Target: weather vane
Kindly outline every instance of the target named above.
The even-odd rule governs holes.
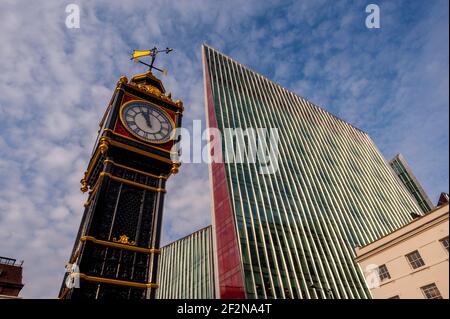
[[[158,50],[157,47],[152,48],[154,49],[148,50],[134,50],[130,59],[145,65],[149,67],[149,72],[153,69],[159,71],[165,75],[167,75],[167,70],[163,69],[160,69],[154,66],[155,58],[156,60],[156,55],[159,53],[165,52],[167,54],[174,50],[171,48],[167,48],[163,50]],[[144,62],[138,59],[139,57],[150,56],[151,60],[150,64]]]

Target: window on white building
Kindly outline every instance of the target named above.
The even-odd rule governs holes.
[[[389,272],[386,266],[386,265],[382,264],[384,265],[379,266],[378,269],[378,273],[380,281],[384,281],[390,279],[391,277]]]
[[[442,297],[435,283],[434,283],[421,287],[421,289],[424,295],[427,299],[442,299]]]
[[[449,238],[447,235],[447,237],[440,240],[443,246],[447,251],[448,253],[449,249]]]
[[[419,252],[416,250],[406,255],[407,260],[408,258],[409,263],[413,269],[416,269],[420,267],[425,265],[425,264]]]

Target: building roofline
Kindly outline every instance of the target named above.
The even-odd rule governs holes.
[[[299,94],[288,89],[270,79],[266,76],[242,63],[229,56],[205,43],[201,45],[216,52],[230,60],[235,63],[247,69],[282,89],[287,91],[295,95],[304,100],[313,106],[325,112],[334,118],[350,126],[364,134],[368,136],[370,135],[365,131],[348,122],[334,114],[329,111],[323,107],[318,105],[306,98],[300,95]]]
[[[202,227],[202,228],[195,231],[191,233],[173,241],[165,245],[160,248],[161,249],[165,248],[179,241],[181,241],[188,238],[189,237],[195,234],[203,231],[207,229],[212,227],[212,225],[207,225],[209,226]]]
[[[14,258],[4,257],[5,256],[0,256],[0,263],[1,265],[5,265],[17,267],[22,267],[23,263],[23,261],[19,262]]]
[[[421,196],[423,197],[425,201],[431,209],[432,212],[436,207],[432,202],[427,193],[413,172],[412,169],[406,160],[404,156],[400,153],[399,153],[393,157],[389,162],[391,166],[394,161],[397,161],[401,163],[406,171],[417,187]]]
[[[356,261],[362,261],[377,251],[397,244],[407,239],[414,233],[420,232],[437,223],[439,223],[448,219],[449,211],[449,204],[445,204],[434,209],[428,213],[415,219],[409,223],[401,227],[390,233],[385,235],[370,243],[361,247],[356,247]],[[409,227],[411,227],[411,229],[405,233],[396,235]],[[389,237],[393,237],[386,242],[382,242]]]

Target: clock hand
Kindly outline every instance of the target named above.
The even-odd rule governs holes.
[[[147,112],[143,112],[143,113],[146,123],[149,127],[150,128],[152,128],[151,120],[150,118],[150,114]]]

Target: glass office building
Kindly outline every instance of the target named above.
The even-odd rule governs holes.
[[[212,244],[211,229],[210,225],[170,244],[161,248],[161,254],[158,263],[158,276],[157,281],[160,285],[157,291],[157,299],[210,299],[215,298],[214,274]]]
[[[411,211],[421,215],[421,209],[396,177],[368,134],[282,87],[208,46],[202,47],[207,125],[223,132],[227,128],[277,128],[279,137],[278,150],[278,170],[272,174],[261,174],[259,163],[223,161],[213,161],[210,165],[210,177],[212,185],[213,209],[212,216],[213,242],[215,247],[216,291],[218,298],[371,298],[362,273],[354,261],[354,247],[367,244],[411,222]],[[212,149],[211,159],[219,152],[225,153],[232,147],[241,148],[240,142],[229,146],[224,138],[220,149]]]
[[[397,154],[389,163],[396,174],[407,189],[414,198],[424,213],[431,211],[434,207],[434,206],[423,188],[413,173],[410,167],[406,161],[402,154]]]

